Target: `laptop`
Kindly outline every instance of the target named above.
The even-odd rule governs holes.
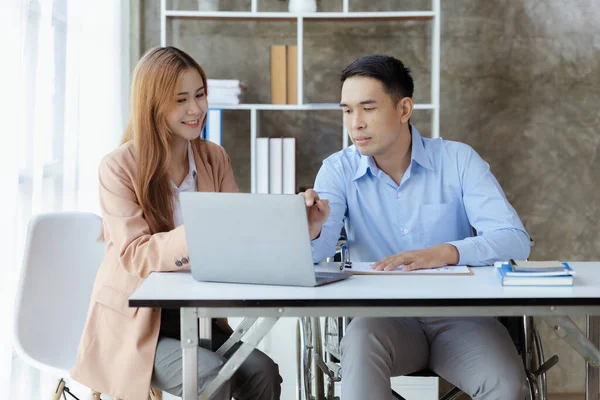
[[[346,273],[315,273],[304,199],[298,195],[253,194],[200,192],[183,192],[179,195],[193,278],[199,281],[296,286],[314,287],[342,280],[352,276]]]

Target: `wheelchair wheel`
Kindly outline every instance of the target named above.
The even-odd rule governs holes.
[[[324,393],[324,374],[318,366],[314,358],[323,356],[320,322],[318,317],[303,317],[298,319],[297,328],[297,341],[296,345],[297,361],[297,400],[325,400]]]
[[[340,336],[340,330],[343,323],[343,318],[337,317],[327,317],[325,320],[324,331],[325,329],[325,341],[324,345],[325,357],[326,355],[325,361],[334,361],[338,363],[340,362],[341,354],[340,343],[341,341]]]
[[[538,400],[539,396],[539,390],[537,382],[537,379],[530,372],[526,371],[527,382],[528,390],[528,395],[527,400]]]
[[[344,318],[340,317],[326,317],[324,327],[324,346],[323,344],[324,356],[323,360],[329,368],[331,368],[330,364],[340,364],[341,354],[340,344],[342,332],[341,329],[344,323]],[[339,378],[337,378],[339,371],[337,373],[330,370],[327,378],[327,382],[325,387],[326,397],[327,400],[339,400],[339,397],[335,397],[335,382],[339,382]]]
[[[532,361],[532,370],[536,370],[541,367],[546,360],[544,355],[542,342],[540,337],[539,332],[534,325],[533,332],[533,340],[534,344],[533,348],[535,356]],[[539,393],[538,397],[534,400],[547,400],[547,383],[546,372],[542,372],[537,378]]]
[[[546,361],[540,336],[532,317],[525,317],[529,319],[529,324],[530,328],[529,337],[524,339],[529,343],[525,348],[529,350],[526,356],[529,360],[528,365],[527,377],[529,390],[529,400],[547,400],[547,385],[546,372],[536,375],[534,374]]]

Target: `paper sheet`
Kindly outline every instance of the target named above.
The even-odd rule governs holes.
[[[428,269],[409,271],[402,271],[402,266],[399,267],[391,271],[377,271],[372,269],[371,266],[375,262],[352,262],[352,268],[345,268],[343,272],[349,272],[353,274],[400,275],[472,275],[472,272],[467,265],[449,266],[433,269]]]

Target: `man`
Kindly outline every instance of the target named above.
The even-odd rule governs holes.
[[[423,138],[410,122],[413,106],[413,79],[401,61],[389,56],[374,55],[359,58],[342,72],[341,106],[344,113],[344,123],[354,145],[332,155],[325,160],[316,178],[315,189],[302,193],[306,200],[314,262],[332,255],[342,227],[346,220],[347,236],[353,261],[376,261],[374,269],[389,270],[399,267],[409,270],[441,267],[445,265],[488,265],[498,260],[525,259],[529,256],[529,237],[516,212],[509,203],[486,162],[468,145],[440,139]],[[412,373],[428,367],[476,400],[523,400],[526,392],[526,379],[523,366],[510,337],[503,325],[494,318],[354,318],[350,324],[341,345],[342,400],[390,400],[390,377]]]

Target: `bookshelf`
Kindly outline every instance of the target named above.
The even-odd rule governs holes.
[[[297,104],[244,104],[232,105],[210,104],[211,108],[219,108],[225,110],[250,110],[250,184],[252,193],[256,193],[256,139],[258,135],[258,112],[273,111],[285,111],[338,110],[339,106],[335,103],[304,103],[303,49],[304,21],[330,21],[334,23],[342,23],[346,21],[429,21],[431,25],[431,85],[430,104],[415,104],[415,110],[430,110],[432,115],[431,120],[431,127],[432,137],[439,137],[439,122],[440,108],[439,104],[440,58],[440,0],[431,0],[431,10],[403,11],[354,12],[349,9],[349,0],[342,0],[342,12],[322,12],[306,13],[274,12],[258,11],[258,0],[251,0],[250,11],[210,11],[174,10],[167,9],[167,0],[160,0],[160,42],[162,47],[168,45],[167,30],[167,20],[176,18],[200,20],[253,21],[287,21],[296,23],[296,35],[298,52],[297,57],[298,66],[297,71]],[[340,149],[348,146],[348,136],[344,130],[342,137],[342,141]]]

